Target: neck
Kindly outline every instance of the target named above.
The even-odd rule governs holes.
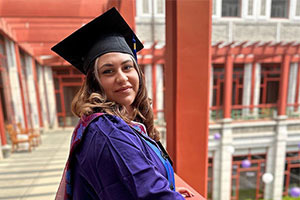
[[[128,117],[133,120],[133,110],[132,106],[127,106],[126,109],[128,113]]]

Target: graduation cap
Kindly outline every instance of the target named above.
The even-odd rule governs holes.
[[[87,74],[89,68],[91,63],[98,57],[106,53],[113,52],[117,52],[126,53],[132,55],[136,59],[136,53],[143,48],[143,45],[136,36],[132,30],[120,14],[114,7],[103,14],[88,23],[51,48],[55,52],[78,69],[84,74]]]

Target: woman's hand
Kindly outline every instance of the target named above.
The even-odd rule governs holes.
[[[183,197],[191,197],[195,195],[188,189],[184,187],[176,187],[176,191],[180,193]]]

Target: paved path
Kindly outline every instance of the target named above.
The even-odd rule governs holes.
[[[61,130],[49,132],[42,134],[42,144],[34,149],[33,149],[31,153],[27,152],[18,152],[11,154],[11,156],[0,161],[0,200],[53,200],[60,181],[63,170],[67,157],[69,149],[69,143],[72,131],[70,129],[63,131]]]

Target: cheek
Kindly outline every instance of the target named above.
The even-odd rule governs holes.
[[[100,84],[104,91],[106,95],[109,95],[109,93],[112,89],[112,84],[110,79],[106,78],[100,78],[99,81],[100,79]]]
[[[136,74],[134,78],[135,82],[135,86],[136,92],[138,91],[140,83],[140,81],[137,71]]]

